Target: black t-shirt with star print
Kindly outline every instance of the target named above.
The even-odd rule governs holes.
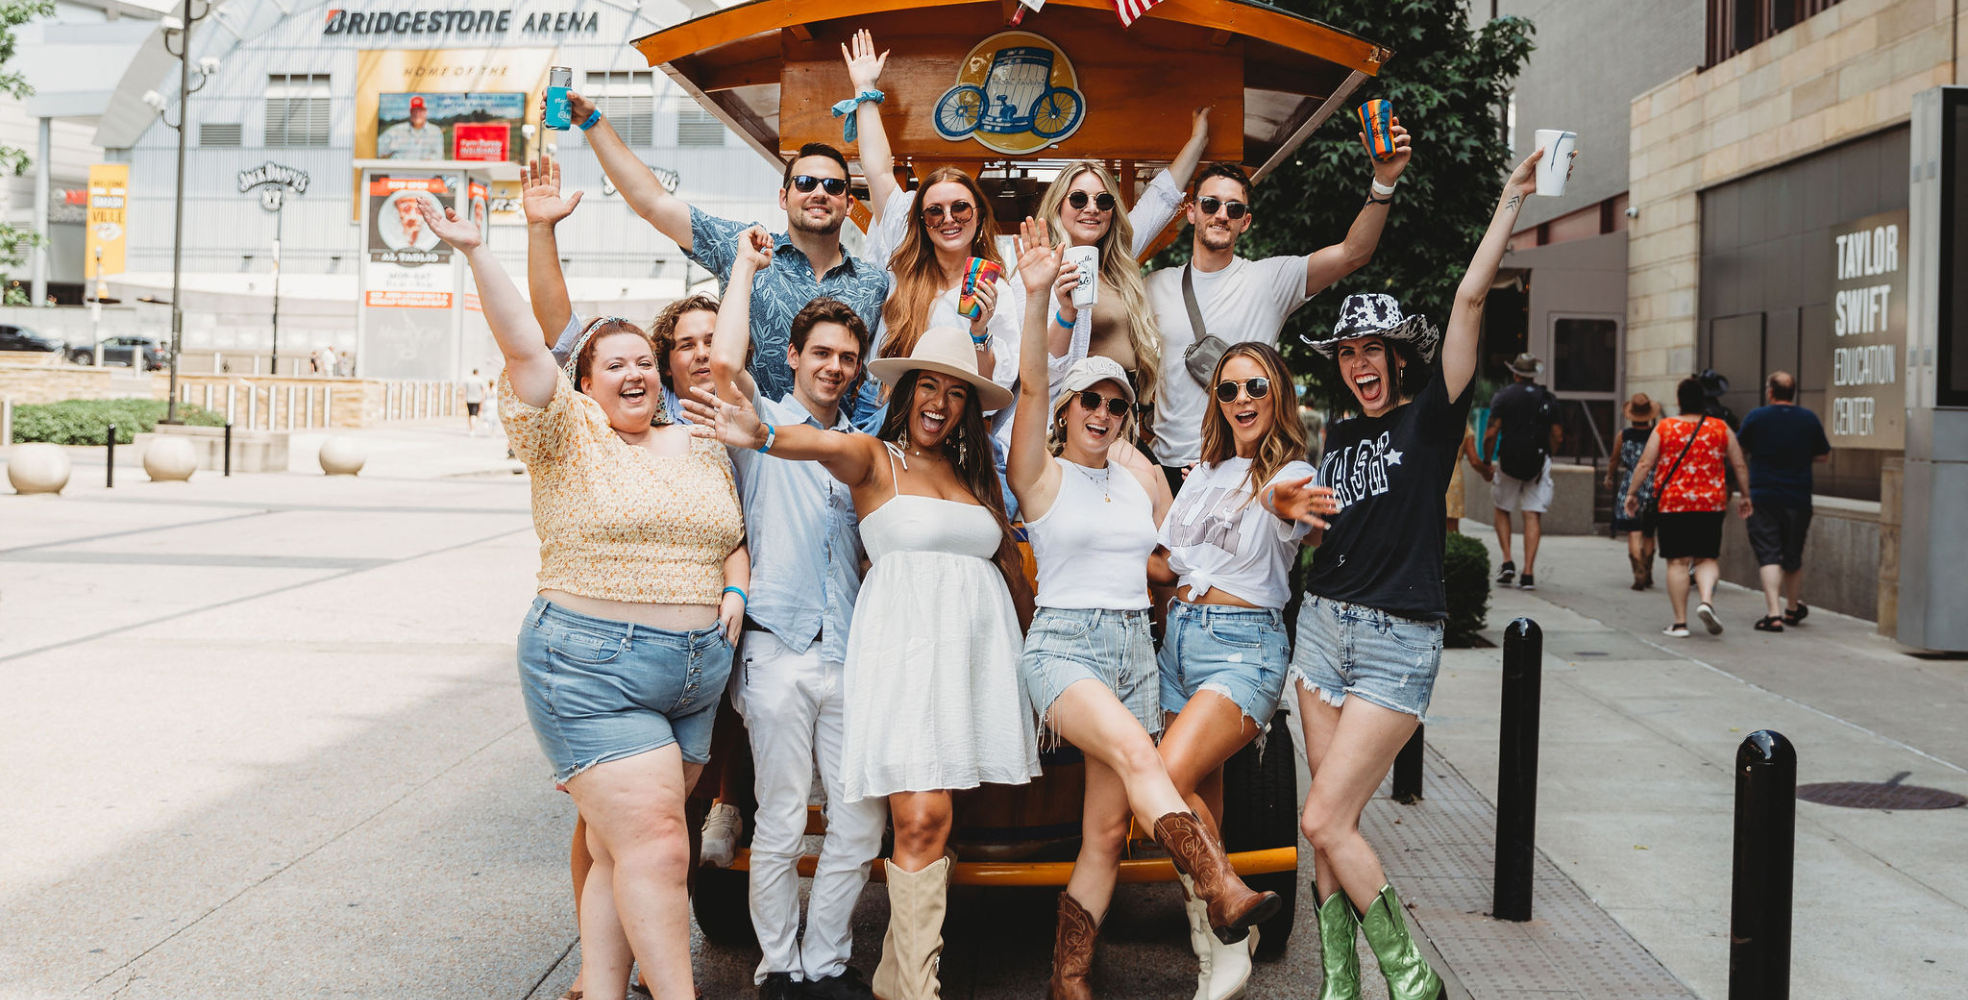
[[[1433,621],[1447,618],[1443,573],[1447,489],[1459,454],[1472,395],[1467,385],[1459,398],[1450,400],[1439,364],[1417,397],[1379,417],[1351,417],[1330,426],[1317,482],[1335,489],[1342,511],[1325,519],[1330,525],[1316,551],[1306,587],[1308,594],[1370,607],[1412,620]]]

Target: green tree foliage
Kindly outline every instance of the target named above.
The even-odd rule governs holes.
[[[0,92],[18,100],[33,95],[33,88],[18,71],[9,71],[5,68],[14,56],[18,44],[13,29],[35,18],[52,15],[54,8],[52,0],[0,0]],[[43,243],[41,235],[15,228],[0,220],[0,272],[19,266],[25,259],[20,250]],[[31,162],[26,150],[0,144],[0,167],[17,176],[23,173]],[[1,295],[7,305],[26,304],[26,296],[18,289],[9,284]]]
[[[1510,165],[1500,123],[1509,86],[1533,49],[1531,23],[1523,18],[1501,17],[1472,31],[1464,0],[1272,0],[1276,6],[1379,43],[1394,52],[1377,77],[1371,78],[1287,161],[1255,188],[1253,226],[1240,240],[1239,253],[1250,258],[1305,253],[1340,241],[1362,207],[1371,179],[1371,163],[1359,143],[1356,107],[1367,99],[1384,98],[1413,137],[1415,156],[1402,178],[1389,221],[1373,261],[1310,302],[1289,320],[1279,345],[1317,405],[1351,402],[1330,363],[1303,344],[1301,334],[1329,335],[1344,294],[1379,291],[1396,296],[1406,312],[1425,314],[1439,325],[1446,320],[1455,289],[1493,213],[1501,183]],[[1165,265],[1188,259],[1191,235],[1186,231],[1155,263]]]

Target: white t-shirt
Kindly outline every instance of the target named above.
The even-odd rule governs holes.
[[[1187,477],[1161,528],[1159,540],[1170,551],[1170,568],[1179,575],[1179,585],[1191,588],[1191,599],[1200,598],[1214,587],[1259,607],[1283,609],[1289,598],[1288,572],[1299,542],[1310,529],[1304,523],[1282,520],[1257,503],[1247,481],[1252,460],[1234,458],[1221,464],[1197,466]],[[1315,476],[1314,468],[1301,460],[1286,464],[1266,485]]]
[[[1283,322],[1310,299],[1305,293],[1307,256],[1282,256],[1256,260],[1234,257],[1230,265],[1214,273],[1197,270],[1192,279],[1198,305],[1209,333],[1230,344],[1257,340],[1275,347]],[[1150,303],[1162,336],[1162,374],[1156,407],[1154,455],[1162,465],[1183,466],[1196,462],[1200,455],[1200,433],[1210,394],[1189,376],[1183,357],[1196,338],[1181,289],[1185,266],[1159,269],[1146,278]]]

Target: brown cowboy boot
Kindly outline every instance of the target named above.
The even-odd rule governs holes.
[[[1068,892],[1062,891],[1059,896],[1058,915],[1052,975],[1048,988],[1048,1000],[1093,1000],[1087,980],[1095,947],[1098,923]]]
[[[1156,840],[1166,849],[1179,871],[1192,879],[1196,894],[1208,902],[1208,914],[1212,932],[1225,944],[1243,941],[1251,926],[1268,918],[1278,910],[1283,901],[1274,893],[1254,891],[1248,888],[1231,868],[1221,847],[1193,812],[1168,813],[1156,821],[1153,832]]]

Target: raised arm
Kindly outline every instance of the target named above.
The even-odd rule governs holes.
[[[1307,258],[1306,296],[1315,295],[1369,262],[1373,256],[1391,210],[1391,194],[1385,198],[1371,193],[1342,242],[1316,251]],[[1394,186],[1412,157],[1410,133],[1394,117],[1389,126],[1396,153],[1386,161],[1373,160],[1374,181],[1385,187]],[[1363,148],[1368,148],[1366,138],[1363,132],[1360,137]]]
[[[693,421],[689,429],[693,436],[711,438],[731,448],[764,449],[773,458],[795,461],[817,461],[835,478],[852,489],[869,485],[876,472],[883,445],[872,435],[825,430],[806,424],[767,427],[748,399],[730,399],[738,394],[735,385],[714,395],[694,385],[682,402]]]
[[[758,388],[745,363],[747,349],[750,345],[749,309],[756,273],[771,265],[772,240],[762,228],[753,226],[738,235],[729,283],[720,302],[711,348],[711,368],[720,396],[734,402],[752,400]],[[727,398],[727,391],[739,394]]]
[[[572,309],[559,259],[555,229],[558,223],[570,215],[581,199],[583,192],[576,192],[569,198],[560,197],[560,167],[552,154],[544,153],[530,165],[522,164],[522,202],[528,233],[527,280],[534,315],[549,346],[553,346],[572,317]]]
[[[1505,247],[1525,198],[1536,189],[1535,166],[1543,151],[1534,149],[1515,169],[1505,184],[1490,226],[1482,238],[1456,294],[1442,345],[1443,376],[1450,399],[1459,398],[1475,374],[1484,304],[1500,265]]]
[[[1051,246],[1046,221],[1027,218],[1020,226],[1018,274],[1027,292],[1019,355],[1019,388],[1005,475],[1028,518],[1041,517],[1049,507],[1057,488],[1057,467],[1049,460],[1046,438],[1051,413],[1046,340],[1051,301],[1046,291],[1051,287],[1059,269],[1063,247]]]
[[[416,204],[430,230],[469,262],[485,318],[501,350],[516,394],[526,405],[543,408],[552,400],[557,381],[562,375],[543,339],[539,325],[513,282],[484,243],[478,227],[449,207],[440,211],[434,199],[419,196]]]
[[[1209,136],[1209,126],[1208,117],[1213,107],[1203,106],[1192,110],[1192,134],[1169,166],[1167,172],[1175,188],[1179,191],[1185,191],[1189,186],[1207,144]]]
[[[869,101],[858,103],[855,111],[859,160],[869,185],[870,209],[877,223],[881,220],[889,198],[901,188],[894,176],[894,160],[878,103]],[[865,91],[878,90],[878,81],[889,54],[886,50],[876,55],[871,33],[864,28],[854,34],[849,43],[842,44],[841,49],[854,92],[850,98]]]
[[[632,209],[686,252],[693,246],[690,207],[685,201],[665,189],[648,167],[629,148],[604,117],[585,133],[589,144],[605,173]],[[576,125],[586,120],[597,111],[594,102],[571,90],[568,94],[570,114]]]

